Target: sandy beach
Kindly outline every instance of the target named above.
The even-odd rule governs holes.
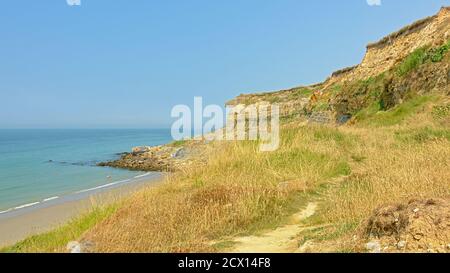
[[[128,183],[108,187],[100,188],[81,194],[70,196],[31,208],[27,208],[6,214],[0,216],[0,248],[11,245],[30,236],[49,231],[62,225],[75,218],[83,213],[88,211],[95,206],[110,204],[123,198],[145,187],[150,187],[159,185],[163,180],[163,174],[154,173],[150,176],[142,177],[136,179]]]

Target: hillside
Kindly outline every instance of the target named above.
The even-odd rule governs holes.
[[[107,208],[100,208],[50,233],[31,237],[2,251],[11,252],[64,252],[69,241],[79,241],[84,252],[367,252],[450,252],[450,95],[449,85],[450,77],[450,8],[442,8],[437,15],[422,20],[367,46],[367,53],[360,65],[335,72],[322,83],[269,93],[242,95],[229,102],[230,105],[270,102],[280,104],[282,109],[281,145],[277,151],[264,153],[258,151],[258,143],[253,141],[199,142],[192,141],[170,144],[168,150],[182,147],[190,149],[201,147],[201,160],[192,160],[190,164],[183,164],[158,187],[145,189],[127,199]],[[320,114],[330,117],[320,124],[314,119]],[[150,151],[148,155],[140,153],[135,160],[156,156]],[[125,155],[126,163],[134,164],[133,155]]]
[[[376,102],[380,103],[382,110],[386,110],[417,94],[423,94],[438,90],[449,95],[449,58],[442,58],[442,54],[448,50],[450,38],[450,7],[444,7],[435,15],[418,21],[398,31],[383,38],[379,41],[368,45],[366,53],[361,63],[353,67],[345,68],[335,72],[322,83],[275,92],[256,94],[241,95],[226,104],[230,105],[245,104],[252,104],[264,101],[281,104],[281,114],[284,118],[301,117],[310,117],[316,112],[328,112],[336,122],[352,117],[360,110]]]

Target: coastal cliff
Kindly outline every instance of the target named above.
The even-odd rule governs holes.
[[[284,90],[265,93],[243,94],[229,101],[226,105],[234,106],[240,104],[246,105],[267,103],[278,104],[280,108],[280,115],[282,123],[310,121],[320,123],[342,124],[347,122],[356,123],[364,114],[365,108],[374,107],[378,110],[385,111],[393,108],[409,98],[437,92],[446,95],[450,94],[450,60],[447,52],[450,47],[450,7],[443,7],[437,14],[418,21],[402,29],[383,38],[377,42],[368,44],[365,56],[359,65],[342,69],[332,73],[330,77],[321,83]],[[135,151],[122,155],[120,159],[109,162],[100,163],[99,166],[105,166],[135,170],[173,172],[198,160],[205,143],[201,141],[188,141],[175,145],[171,144],[155,147],[142,151]]]
[[[231,105],[243,104],[248,105],[265,101],[279,104],[282,110],[281,116],[290,120],[293,116],[297,118],[308,118],[316,112],[329,112],[336,123],[344,116],[353,116],[360,110],[379,100],[388,109],[400,103],[413,92],[417,94],[429,93],[437,89],[444,93],[450,93],[449,86],[450,79],[448,58],[439,59],[439,53],[448,50],[448,43],[450,39],[450,7],[442,7],[437,14],[418,21],[402,29],[383,38],[377,42],[368,44],[365,56],[360,64],[336,71],[327,79],[321,83],[275,92],[241,95],[226,104]],[[427,49],[429,55],[435,55],[432,61],[422,67],[413,74],[397,73],[405,61],[414,63],[414,60],[408,60],[409,56],[421,49]]]
[[[368,46],[366,55],[359,65],[337,71],[322,83],[267,93],[241,95],[230,101],[228,105],[268,103],[276,103],[281,106],[280,147],[273,152],[259,152],[257,141],[225,141],[221,142],[189,141],[176,142],[161,146],[136,148],[115,161],[100,165],[136,170],[173,171],[159,186],[144,189],[111,207],[88,214],[58,230],[30,238],[3,250],[7,252],[56,252],[73,251],[73,247],[85,252],[173,252],[177,253],[206,252],[283,252],[300,253],[323,252],[449,253],[450,249],[450,104],[449,88],[450,78],[449,8],[442,8],[438,14],[419,21]]]

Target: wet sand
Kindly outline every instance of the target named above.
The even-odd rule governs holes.
[[[125,184],[114,187],[86,193],[75,198],[68,198],[31,209],[26,209],[5,215],[0,216],[0,248],[11,245],[30,236],[49,231],[54,229],[62,225],[75,218],[81,214],[87,212],[95,206],[100,205],[107,205],[123,198],[142,188],[156,186],[162,183],[163,179],[163,174],[148,178],[144,178]]]

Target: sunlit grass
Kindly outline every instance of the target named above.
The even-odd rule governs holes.
[[[258,143],[249,141],[239,142],[210,143],[207,163],[187,167],[179,173],[168,177],[166,183],[159,187],[141,191],[116,208],[96,211],[52,232],[32,237],[4,251],[13,252],[62,252],[68,241],[81,239],[95,242],[96,250],[102,252],[191,252],[220,251],[233,245],[229,238],[239,235],[256,233],[282,225],[286,219],[310,201],[319,202],[317,214],[306,222],[312,225],[326,226],[298,236],[299,243],[312,239],[319,242],[340,241],[351,242],[350,236],[354,235],[374,209],[382,205],[407,201],[412,198],[450,197],[450,149],[448,128],[434,122],[432,105],[440,101],[440,97],[425,96],[414,98],[386,112],[381,112],[368,109],[357,126],[345,126],[337,128],[323,126],[290,124],[283,127],[281,133],[281,146],[277,151],[268,153],[259,152]],[[351,246],[336,244],[334,251],[352,251]]]
[[[380,110],[378,102],[366,108],[361,110],[356,116],[357,120],[358,120],[360,125],[377,127],[390,126],[395,125],[400,123],[406,119],[424,109],[425,105],[430,102],[436,101],[439,97],[431,95],[424,96],[417,96],[408,100],[405,102],[391,109],[384,111]]]

